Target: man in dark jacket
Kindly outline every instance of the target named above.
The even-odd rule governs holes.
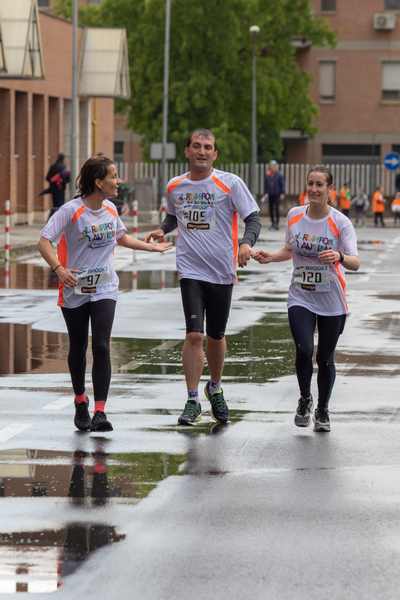
[[[264,183],[264,192],[263,201],[268,199],[269,205],[269,210],[271,222],[271,227],[269,228],[279,230],[279,223],[280,213],[279,208],[280,200],[284,197],[285,189],[284,177],[280,172],[277,162],[272,159],[267,168]]]
[[[59,153],[56,160],[53,164],[51,164],[47,173],[46,178],[49,184],[49,187],[42,191],[40,195],[50,193],[52,197],[52,201],[53,205],[50,211],[49,218],[57,211],[59,207],[63,205],[65,201],[65,191],[67,183],[70,181],[70,173],[66,168],[64,154]]]

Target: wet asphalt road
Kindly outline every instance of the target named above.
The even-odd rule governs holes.
[[[175,426],[185,398],[180,367],[181,312],[174,282],[162,292],[127,292],[122,299],[113,348],[114,374],[108,412],[116,431],[103,437],[73,432],[69,382],[64,366],[65,339],[55,318],[48,313],[46,292],[37,300],[32,291],[0,293],[0,310],[9,320],[26,325],[0,330],[2,337],[14,335],[14,349],[28,343],[31,361],[24,363],[16,349],[17,373],[0,377],[0,506],[0,593],[37,591],[37,598],[53,597],[57,590],[66,598],[170,600],[214,598],[253,599],[398,599],[400,530],[398,515],[400,508],[400,417],[399,410],[400,320],[398,308],[400,296],[399,262],[400,230],[363,229],[359,231],[362,266],[359,273],[347,275],[351,313],[337,351],[338,376],[331,405],[332,432],[326,436],[295,428],[292,420],[298,393],[292,365],[293,354],[285,316],[285,291],[289,277],[289,265],[253,266],[237,288],[233,309],[224,390],[231,407],[232,421],[226,429],[215,427],[205,404],[202,422],[191,430]],[[277,247],[278,235],[264,234],[269,240],[259,246]],[[117,258],[121,269],[128,269],[124,254]],[[174,257],[168,256],[165,267],[169,271]],[[169,328],[160,326],[171,315]],[[137,327],[132,314],[142,318]]]

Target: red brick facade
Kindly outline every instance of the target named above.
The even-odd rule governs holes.
[[[50,200],[46,197],[38,197],[38,193],[47,185],[44,179],[49,164],[53,162],[59,152],[64,152],[68,158],[70,101],[71,95],[71,63],[72,29],[69,22],[40,10],[39,16],[44,68],[44,80],[0,79],[0,202],[3,206],[5,199],[11,199],[14,223],[31,223],[35,220],[42,221],[47,213]],[[89,121],[81,143],[81,160],[86,159],[89,154],[102,151],[109,156],[113,155],[114,124],[113,119],[113,99],[83,99],[83,113]]]
[[[382,99],[382,76],[383,62],[400,61],[400,9],[397,15],[397,21],[393,30],[375,30],[374,25],[374,15],[380,13],[387,15],[396,14],[395,11],[385,11],[385,0],[336,0],[336,3],[327,3],[322,0],[310,0],[315,14],[322,17],[337,34],[337,47],[332,49],[311,48],[298,51],[299,61],[303,69],[312,76],[311,96],[319,109],[319,115],[315,122],[319,133],[312,139],[300,141],[291,140],[287,142],[287,159],[291,162],[318,162],[323,159],[329,162],[329,156],[334,154],[336,148],[340,152],[339,146],[351,145],[347,148],[342,148],[342,153],[353,152],[355,161],[357,156],[357,149],[354,145],[363,146],[359,151],[368,153],[367,145],[375,149],[370,151],[379,153],[379,157],[366,154],[365,159],[369,161],[380,160],[395,145],[400,144],[400,99]],[[336,66],[335,98],[331,100],[320,100],[320,61],[333,61]],[[336,11],[326,12],[320,9],[329,4],[336,4]],[[352,160],[351,154],[347,159]]]

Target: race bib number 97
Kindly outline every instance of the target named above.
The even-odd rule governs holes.
[[[293,275],[292,283],[302,289],[319,292],[324,292],[329,291],[331,284],[331,274],[328,265],[323,265],[319,266],[304,266],[295,268]]]
[[[79,295],[90,294],[94,294],[99,291],[99,289],[111,281],[111,274],[107,267],[95,267],[95,268],[83,270],[77,273],[78,282],[74,289],[74,293]]]

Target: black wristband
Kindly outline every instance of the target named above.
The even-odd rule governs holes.
[[[342,265],[344,261],[344,254],[340,251],[338,249],[339,257],[339,261]]]
[[[56,272],[58,268],[62,266],[59,262],[58,266],[57,264],[56,267],[52,268],[52,271],[55,272]]]

